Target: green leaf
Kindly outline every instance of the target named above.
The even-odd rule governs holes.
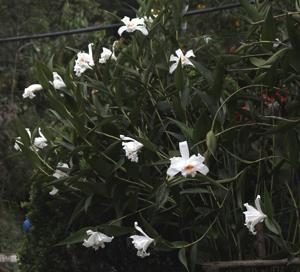
[[[180,60],[179,62],[175,72],[175,85],[179,93],[180,92],[184,89],[184,82],[183,71],[182,66]]]
[[[299,157],[299,146],[297,134],[294,130],[290,130],[286,133],[285,137],[285,141],[284,141],[286,144],[287,156],[291,162],[295,165],[298,165]]]
[[[211,127],[211,121],[209,117],[207,115],[203,114],[199,117],[195,124],[193,126],[193,141],[196,142],[197,142],[205,138],[207,134]]]
[[[159,208],[165,207],[164,206],[168,199],[169,195],[169,189],[166,183],[162,183],[158,188],[155,194],[156,198],[156,202]]]
[[[265,224],[268,229],[273,233],[277,235],[280,235],[281,231],[281,229],[277,222],[273,219],[267,218],[265,220]]]
[[[159,150],[158,149],[155,144],[154,144],[144,135],[143,134],[143,138],[139,137],[136,137],[137,140],[142,143],[145,147],[146,148],[150,150],[155,153]]]
[[[51,71],[53,71],[53,63],[54,55],[52,55],[49,60],[47,64],[48,69]]]
[[[103,197],[107,197],[108,195],[106,187],[104,183],[99,183],[101,182],[96,183],[88,182],[75,181],[72,183],[74,187],[79,189],[83,192],[87,194],[95,194],[99,195]]]
[[[16,119],[15,122],[16,129],[18,133],[19,137],[21,137],[21,142],[22,142],[24,146],[29,147],[31,145],[31,141],[30,137],[27,132],[24,126],[23,127],[23,123],[18,119]]]
[[[252,57],[249,59],[252,64],[257,67],[262,68],[270,68],[270,65],[266,66],[266,60],[265,60],[262,58]]]
[[[52,87],[50,83],[48,82],[51,81],[52,83],[53,79],[53,76],[52,72],[44,63],[37,61],[35,65],[37,77],[39,82],[43,87],[47,89],[51,89]]]
[[[81,214],[84,209],[84,204],[85,202],[83,198],[82,200],[78,202],[78,203],[75,207],[69,220],[67,227],[67,229],[71,226],[75,219]]]
[[[281,122],[274,128],[267,130],[268,131],[264,133],[265,135],[270,134],[272,134],[284,132],[289,130],[294,127],[299,125],[300,121],[300,119],[295,119],[297,120],[290,120],[289,122],[283,121]]]
[[[86,214],[90,205],[91,205],[94,194],[91,194],[86,200],[84,204],[84,210]]]
[[[213,131],[212,130],[208,132],[206,136],[206,142],[208,149],[213,156],[215,152],[217,147],[217,139]]]
[[[274,41],[276,37],[275,34],[275,24],[274,22],[272,8],[270,7],[268,11],[263,25],[262,28],[261,40],[264,41]],[[273,46],[273,44],[271,43],[265,43],[264,42],[263,47],[268,50],[272,50]]]
[[[185,241],[172,241],[174,242],[170,242],[171,248],[177,249],[187,246],[189,243]]]
[[[286,54],[289,50],[288,48],[284,48],[278,51],[269,58],[270,59],[265,60],[261,58],[255,58],[257,57],[250,58],[251,63],[256,66],[260,68],[270,68],[270,66],[274,64],[278,61],[280,61],[284,56],[285,58]]]
[[[259,12],[255,7],[253,7],[255,6],[250,4],[249,0],[240,0],[240,2],[242,6],[246,11],[248,15],[254,22],[259,21],[261,20],[261,16]]]
[[[224,77],[225,73],[225,69],[223,61],[221,57],[220,57],[217,62],[216,66],[214,70],[213,77],[213,84],[208,93],[218,98],[222,95],[223,91]]]
[[[190,254],[191,266],[191,271],[194,272],[196,267],[196,265],[198,262],[198,244],[194,244],[191,248]]]
[[[193,136],[193,129],[189,127],[183,123],[179,121],[175,120],[171,118],[168,118],[172,121],[181,129],[181,131],[184,135],[187,140],[191,140]]]
[[[173,109],[176,114],[176,118],[183,121],[186,119],[185,114],[185,112],[183,108],[182,107],[181,101],[180,101],[179,97],[173,96],[172,99],[172,103]]]
[[[145,229],[147,234],[151,237],[157,239],[159,239],[159,234],[152,226],[142,215],[140,215],[142,222],[143,225]]]
[[[185,241],[175,241],[171,242],[164,239],[160,237],[156,240],[157,246],[168,249],[173,250],[180,249],[188,245],[189,243]]]
[[[86,233],[87,230],[92,229],[89,227],[85,227],[72,234],[71,235],[62,241],[56,244],[55,246],[69,245],[82,242],[86,237],[87,236]]]
[[[97,228],[99,231],[104,233],[109,236],[116,236],[114,237],[130,234],[128,233],[132,233],[132,228],[121,226],[110,224],[105,224],[97,227]]]
[[[184,248],[182,248],[179,250],[178,257],[180,261],[183,265],[188,272],[189,270],[187,262],[186,251],[188,249]]]
[[[265,213],[269,216],[267,217],[273,218],[273,209],[272,200],[269,192],[265,186],[264,191],[264,195],[263,199],[264,203],[264,213]]]
[[[204,66],[201,62],[196,62],[198,61],[191,60],[191,61],[194,65],[196,69],[200,72],[207,81],[209,86],[211,87],[213,84],[213,75],[211,71]]]

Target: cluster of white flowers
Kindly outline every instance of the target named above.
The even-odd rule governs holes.
[[[150,237],[143,231],[141,227],[139,227],[137,222],[135,222],[134,225],[135,229],[143,235],[133,235],[128,238],[132,238],[132,243],[137,250],[137,256],[143,258],[150,255],[150,253],[146,251],[150,245],[154,242],[154,239]],[[99,250],[99,247],[104,248],[105,248],[105,243],[110,243],[114,239],[113,235],[112,237],[107,236],[107,235],[100,232],[96,232],[91,230],[89,230],[86,232],[89,237],[88,239],[84,239],[84,241],[82,245],[86,247],[91,247],[95,250]]]
[[[174,157],[170,158],[170,165],[167,171],[167,175],[172,178],[179,173],[185,178],[188,176],[194,177],[199,173],[203,175],[207,175],[210,169],[204,164],[205,158],[200,154],[190,156],[190,153],[187,141],[179,142],[180,157]],[[131,33],[138,31],[147,36],[149,33],[147,26],[151,25],[156,16],[130,19],[126,16],[121,21],[125,24],[117,30],[120,37],[125,31]],[[245,216],[245,226],[249,229],[252,234],[256,234],[255,226],[259,223],[263,222],[267,217],[262,211],[260,204],[260,196],[258,195],[255,201],[255,207],[245,203],[247,211],[243,212]],[[138,224],[134,221],[134,228],[142,235],[133,235],[129,237],[137,251],[137,256],[143,258],[151,254],[146,250],[155,240],[147,235]],[[80,77],[87,69],[92,69],[95,65],[93,57],[92,42],[88,46],[88,53],[84,52],[78,52],[74,68],[75,76]],[[122,147],[125,152],[125,156],[132,162],[138,163],[139,157],[139,153],[143,147],[143,144],[130,137],[119,135],[122,142]],[[181,67],[190,66],[194,67],[193,63],[190,59],[195,56],[193,50],[189,50],[184,54],[181,49],[177,49],[174,56],[173,53],[168,60],[172,63],[169,68],[169,73],[172,74],[180,64]],[[83,246],[87,247],[91,247],[96,250],[105,247],[105,243],[110,243],[114,238],[97,231],[87,230],[88,239],[84,239]],[[102,46],[102,52],[99,59],[99,64],[104,64],[111,60],[117,61],[115,53],[116,42],[112,45],[112,50]],[[46,137],[42,133],[40,127],[38,130],[39,137],[34,138],[32,148],[36,151],[44,148],[48,145]],[[43,90],[43,86],[39,84],[34,84],[24,89],[23,97],[32,99],[36,96],[36,92]],[[68,176],[68,171],[61,171],[70,169],[67,163],[59,163],[53,175],[57,179],[63,178]],[[66,86],[65,82],[57,72],[53,72],[53,81],[49,83],[57,90],[63,90]],[[14,147],[19,152],[22,148],[23,144],[20,137],[17,136]],[[52,197],[57,194],[59,190],[54,185],[49,193]],[[208,44],[212,38],[208,36],[203,36],[204,41]],[[31,134],[30,129],[26,128],[29,137],[31,140]]]
[[[33,141],[33,145],[30,148],[35,151],[37,151],[44,148],[48,145],[46,137],[43,135],[40,128],[38,128],[39,137],[35,137]],[[15,141],[14,148],[17,151],[21,151],[22,149],[23,144],[21,141],[21,137],[17,137]],[[31,141],[31,133],[29,128],[26,128],[26,131]]]
[[[27,98],[32,99],[36,97],[36,92],[43,90],[43,89],[42,85],[38,84],[33,84],[24,89],[23,98]],[[50,84],[53,85],[54,88],[58,90],[62,90],[62,89],[66,88],[66,86],[63,80],[60,75],[56,72],[53,72],[53,79],[52,83],[50,80]]]
[[[32,99],[36,96],[35,93],[36,92],[41,91],[43,89],[42,85],[38,84],[33,84],[24,89],[23,98],[27,98]]]
[[[145,16],[142,18],[135,18],[131,19],[125,16],[121,21],[125,24],[118,29],[118,34],[121,36],[125,32],[132,33],[136,31],[140,31],[143,35],[147,36],[149,32],[146,24],[152,24],[154,19],[158,15],[154,15],[150,16]],[[75,60],[74,71],[76,76],[79,77],[88,69],[93,69],[95,63],[93,57],[93,51],[92,49],[93,43],[88,44],[88,53],[79,51],[77,54],[77,59]],[[195,66],[190,60],[191,57],[195,57],[193,50],[190,50],[184,55],[181,49],[177,49],[176,52],[176,56],[172,54],[170,57],[170,62],[174,62],[171,66],[169,70],[170,74],[174,72],[181,62],[182,67],[190,65],[191,66]],[[109,59],[116,60],[117,58],[115,54],[115,47],[113,44],[113,51],[105,47],[102,47],[102,52],[98,62],[101,64],[105,64]],[[43,86],[39,84],[33,84],[28,87],[24,89],[23,98],[28,98],[32,99],[36,96],[36,92],[43,90]],[[61,90],[67,87],[61,76],[57,72],[53,72],[53,81],[49,83],[56,89]]]

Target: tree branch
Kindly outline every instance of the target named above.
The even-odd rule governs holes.
[[[218,269],[231,268],[238,268],[265,267],[278,266],[282,266],[295,265],[300,266],[300,258],[296,258],[290,259],[284,258],[286,259],[274,260],[253,260],[233,261],[227,261],[211,262],[203,263],[202,266],[206,271],[218,271]]]

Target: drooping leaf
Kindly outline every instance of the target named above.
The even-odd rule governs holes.
[[[56,246],[70,245],[73,244],[82,242],[87,236],[86,233],[87,230],[92,229],[89,227],[85,227],[72,234],[71,235],[62,241],[56,244]]]
[[[180,261],[187,271],[189,271],[187,260],[186,251],[188,249],[184,248],[181,248],[178,253],[178,256]]]

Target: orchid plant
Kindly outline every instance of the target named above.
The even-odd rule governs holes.
[[[162,1],[163,8],[152,12],[150,7],[142,7],[133,20],[126,16],[120,21],[124,24],[117,30],[119,37],[110,50],[102,44],[111,44],[111,38],[96,44],[92,53],[92,42],[88,45],[89,53],[79,52],[66,68],[57,69],[64,79],[48,65],[43,65],[38,79],[41,85],[25,88],[26,97],[33,98],[38,90],[47,90],[39,93],[49,102],[49,118],[52,124],[45,127],[45,135],[39,130],[39,136],[33,140],[33,144],[39,150],[28,150],[28,144],[25,127],[18,126],[20,137],[15,140],[15,148],[31,155],[36,163],[36,171],[46,185],[44,189],[51,201],[70,201],[75,209],[68,213],[70,219],[66,228],[72,232],[64,241],[55,241],[60,245],[80,244],[94,249],[114,247],[121,235],[130,239],[129,249],[144,260],[152,257],[151,251],[179,250],[179,259],[185,267],[191,267],[194,272],[198,263],[225,258],[239,258],[252,252],[253,238],[249,233],[256,234],[255,225],[265,222],[265,231],[272,237],[278,247],[289,244],[283,239],[289,239],[276,220],[280,217],[272,204],[270,191],[277,187],[278,178],[273,172],[278,170],[281,177],[289,161],[283,156],[285,148],[276,143],[275,133],[282,129],[277,121],[287,122],[284,126],[291,126],[295,121],[287,121],[279,115],[284,115],[284,105],[277,117],[265,115],[266,108],[263,102],[255,106],[256,101],[261,101],[265,85],[248,82],[249,76],[234,77],[246,62],[246,57],[227,54],[214,45],[214,40],[207,34],[193,39],[182,28],[186,6],[183,2]],[[262,70],[259,79],[267,77],[265,69],[277,68],[274,59],[260,60],[250,57],[259,48],[242,45],[239,50],[248,50],[249,64],[258,66],[253,71]],[[290,48],[273,47],[271,40],[271,49],[264,48],[259,56],[268,57],[273,50],[282,50],[278,55],[288,52]],[[260,195],[255,199],[255,208],[247,203],[257,192],[261,193],[264,204],[264,212],[260,205]],[[286,155],[297,164],[298,156],[290,148]],[[298,137],[291,130],[293,142],[298,144]],[[288,182],[285,185],[290,195],[294,194]],[[73,163],[60,165],[61,161]],[[253,129],[259,125],[259,133]],[[193,256],[187,261],[186,254]],[[214,252],[214,256],[209,256],[208,252]],[[137,222],[142,222],[143,230]],[[178,47],[190,49],[184,51]],[[246,99],[248,107],[243,104]]]

